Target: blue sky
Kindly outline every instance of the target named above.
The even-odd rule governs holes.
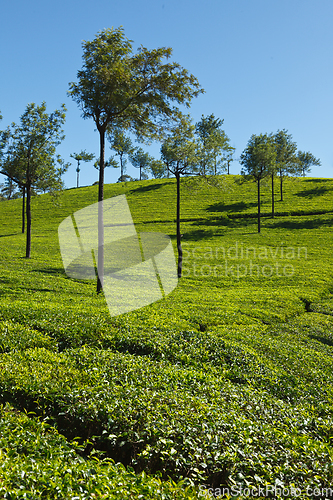
[[[69,154],[84,149],[98,155],[99,139],[92,120],[82,120],[78,106],[67,95],[68,83],[76,80],[76,75],[82,64],[82,40],[92,40],[100,29],[123,26],[127,37],[132,40],[135,49],[141,45],[151,48],[169,46],[173,48],[173,59],[197,77],[205,93],[194,100],[190,110],[194,122],[211,113],[224,120],[223,127],[236,151],[234,156],[238,159],[252,134],[275,132],[279,129],[287,129],[301,150],[310,151],[321,160],[322,166],[313,168],[311,175],[317,177],[333,177],[332,121],[333,113],[333,54],[333,0],[93,0],[29,0],[13,0],[2,4],[0,35],[1,67],[0,90],[1,129],[18,120],[28,103],[46,101],[49,113],[65,102],[68,111],[65,127],[66,139],[57,149],[65,161],[72,161]],[[81,166],[80,185],[90,185],[98,179],[98,172],[88,163]],[[76,186],[76,166],[74,162],[64,177],[66,187]],[[106,169],[105,182],[115,182],[120,174],[118,169]],[[236,160],[231,167],[231,173],[240,173],[240,165]],[[150,150],[158,158],[160,145],[156,144]],[[129,165],[128,174],[137,177],[137,170]]]

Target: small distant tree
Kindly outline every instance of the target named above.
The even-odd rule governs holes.
[[[262,134],[258,135],[252,135],[247,145],[240,158],[240,162],[243,167],[241,174],[247,177],[254,179],[257,184],[258,226],[258,234],[261,230],[260,195],[260,183],[266,176],[271,175],[273,168],[274,170],[276,159],[276,152],[273,137],[266,134]]]
[[[285,176],[291,175],[295,175],[299,168],[299,164],[296,153],[297,149],[297,145],[292,139],[292,135],[288,134],[288,130],[282,129],[284,130],[278,130],[274,137],[275,144],[276,150],[276,159],[277,171],[279,175],[280,181],[280,201],[283,201],[283,180]]]
[[[151,164],[154,159],[146,152],[141,148],[136,148],[138,149],[134,150],[130,156],[130,160],[131,164],[136,168],[139,168],[139,180],[143,180],[143,176],[148,179],[147,172],[149,171]]]
[[[161,151],[162,160],[169,165],[169,170],[176,178],[177,193],[176,214],[176,230],[177,240],[178,262],[178,277],[182,277],[182,267],[183,255],[181,243],[180,218],[180,204],[181,200],[180,191],[180,178],[183,176],[193,175],[200,172],[199,163],[200,165],[200,158],[198,155],[198,148],[194,138],[194,127],[191,122],[190,117],[186,115],[182,119],[179,124],[174,130],[171,136],[162,144]]]
[[[1,194],[2,198],[9,200],[19,197],[17,195],[17,184],[10,178],[5,178],[5,183],[1,185]]]
[[[126,171],[127,157],[133,154],[134,150],[131,139],[125,135],[122,131],[117,130],[112,133],[108,137],[110,143],[111,149],[113,149],[119,158],[120,164],[120,178],[124,177]]]
[[[167,167],[165,163],[160,159],[158,159],[152,158],[151,162],[150,163],[150,169],[152,176],[156,179],[162,178],[165,176]],[[167,174],[169,178],[169,170]]]
[[[299,164],[299,172],[304,176],[311,171],[311,167],[314,166],[318,166],[322,165],[320,160],[316,158],[309,152],[297,151],[297,156]]]
[[[80,162],[82,161],[87,162],[93,160],[94,158],[94,154],[87,153],[84,149],[80,153],[76,153],[70,154],[70,158],[71,157],[77,161],[77,166],[76,170],[77,174],[77,189],[79,186],[79,182]]]
[[[26,258],[30,258],[31,250],[31,196],[34,189],[48,190],[52,192],[61,189],[63,185],[61,177],[68,167],[56,152],[56,148],[64,138],[62,127],[65,121],[65,113],[66,109],[63,104],[60,109],[50,114],[46,113],[46,105],[44,101],[40,106],[33,103],[29,104],[20,119],[20,125],[13,124],[1,133],[2,152],[0,172],[20,186],[25,189],[27,199],[26,208],[27,226],[26,249]]]
[[[221,127],[224,120],[215,118],[214,113],[206,117],[202,115],[201,120],[196,124],[195,129],[198,139],[198,145],[201,149],[201,155],[200,166],[202,174],[210,173],[216,175],[226,170],[227,161],[234,150],[230,145],[230,140]]]

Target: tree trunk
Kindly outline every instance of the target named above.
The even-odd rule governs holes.
[[[31,184],[27,183],[27,191],[26,210],[27,224],[26,243],[26,258],[30,258],[31,252]]]
[[[177,239],[178,261],[178,278],[181,278],[182,274],[182,265],[183,255],[181,243],[180,222],[180,176],[179,172],[176,173],[177,187],[177,206],[176,225]]]
[[[257,184],[258,202],[258,233],[262,232],[261,231],[260,216],[261,215],[260,210],[260,179],[257,180]]]
[[[104,269],[104,221],[103,210],[104,188],[105,147],[105,128],[100,127],[99,131],[100,135],[100,163],[99,174],[98,211],[98,262],[97,293],[100,293],[103,287]]]
[[[77,169],[77,189],[79,186],[79,171],[80,171],[78,166]]]
[[[275,214],[274,199],[274,174],[273,172],[271,176],[272,188],[272,216],[274,219]]]
[[[281,168],[280,171],[280,201],[283,201],[283,174]]]
[[[140,182],[142,179],[142,169],[141,164],[139,168],[140,172]]]
[[[25,186],[23,186],[22,191],[22,225],[22,234],[24,234],[25,230]]]
[[[123,159],[123,154],[120,154],[120,158],[121,172],[121,177],[123,183],[124,170]]]

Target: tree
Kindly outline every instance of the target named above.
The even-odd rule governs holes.
[[[121,172],[120,178],[123,178],[125,174],[127,161],[126,156],[130,156],[133,153],[134,149],[130,138],[125,136],[123,132],[119,130],[115,130],[111,136],[111,134],[108,136],[110,143],[112,149],[115,150],[117,156],[119,156]]]
[[[171,136],[166,139],[161,148],[161,155],[164,162],[168,162],[169,170],[176,178],[177,193],[176,214],[176,228],[177,240],[178,262],[178,277],[182,277],[182,265],[183,255],[181,243],[180,220],[180,180],[181,176],[192,175],[200,172],[199,168],[200,158],[198,155],[198,148],[194,138],[194,128],[188,116],[184,116],[179,124],[174,130]]]
[[[1,133],[2,153],[0,172],[25,189],[27,198],[26,207],[27,226],[26,249],[26,258],[30,258],[31,250],[31,196],[34,188],[39,189],[53,191],[61,189],[62,185],[61,175],[69,168],[56,153],[56,147],[64,138],[62,126],[65,121],[65,113],[66,109],[63,104],[60,110],[55,110],[52,114],[47,114],[45,101],[40,106],[33,103],[29,104],[20,119],[20,125],[13,124]]]
[[[320,160],[316,158],[309,152],[297,151],[297,156],[299,164],[300,171],[304,177],[306,173],[307,173],[311,171],[311,166],[318,166],[322,165]]]
[[[94,154],[87,153],[84,149],[80,153],[76,153],[70,154],[70,158],[71,157],[77,161],[77,166],[76,170],[77,174],[77,189],[79,186],[79,178],[80,166],[80,162],[83,161],[85,162],[93,160],[94,156]]]
[[[147,179],[147,171],[150,167],[152,163],[155,160],[146,152],[144,152],[142,148],[136,148],[138,149],[134,150],[130,157],[130,161],[135,168],[139,168],[139,180],[142,180],[144,174]]]
[[[166,165],[162,160],[158,159],[152,158],[150,164],[150,169],[151,173],[155,179],[161,178],[165,176],[166,170]],[[169,178],[169,170],[167,170],[167,175]]]
[[[296,154],[297,147],[296,143],[292,141],[292,136],[286,132],[288,131],[284,129],[282,130],[278,130],[274,137],[275,144],[276,150],[276,157],[277,171],[279,172],[280,182],[280,201],[283,201],[283,178],[288,175],[293,175],[298,172],[299,165]]]
[[[268,136],[267,134],[261,134],[259,135],[252,135],[248,143],[246,148],[241,155],[240,160],[241,166],[243,164],[242,175],[248,176],[256,181],[257,185],[258,223],[258,233],[261,233],[260,192],[260,183],[263,178],[271,174],[276,162],[276,156],[275,145],[272,136]]]
[[[132,54],[132,42],[125,37],[123,27],[101,30],[92,42],[83,41],[83,68],[77,72],[78,82],[70,84],[69,95],[81,106],[83,118],[93,118],[100,137],[100,157],[98,202],[102,201],[104,196],[104,174],[105,134],[118,129],[131,131],[140,139],[156,139],[164,136],[166,130],[179,116],[180,111],[174,104],[189,106],[192,98],[203,92],[196,78],[178,64],[164,61],[172,56],[172,48],[161,48],[150,50],[142,46],[136,54]],[[102,287],[104,264],[103,244],[104,240],[103,208],[100,202],[98,232],[99,238],[97,293],[101,291]]]
[[[17,198],[17,186],[13,180],[9,178],[6,178],[5,183],[0,186],[1,188],[1,195],[3,198],[8,200]]]
[[[202,115],[201,120],[195,125],[195,130],[199,138],[199,144],[202,150],[201,155],[201,166],[202,174],[204,175],[208,172],[216,175],[222,171],[226,170],[226,163],[235,148],[232,148],[229,143],[229,139],[225,133],[221,128],[224,120],[215,118],[214,113],[206,117]]]

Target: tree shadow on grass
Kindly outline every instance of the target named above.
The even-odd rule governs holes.
[[[316,183],[331,182],[332,184],[333,180],[330,178],[303,178],[303,182],[316,182]]]
[[[31,272],[34,272],[43,274],[58,275],[66,276],[66,272],[65,272],[64,268],[58,267],[60,268],[41,268],[32,270]]]
[[[23,233],[21,232],[16,232],[18,233],[14,233],[8,234],[0,235],[0,239],[2,237],[6,237],[15,236]]]
[[[257,206],[257,202],[244,203],[246,202],[243,201],[234,203],[226,204],[222,202],[221,202],[211,205],[205,209],[209,212],[243,212],[243,211]]]
[[[139,187],[130,189],[130,193],[143,193],[156,190],[166,185],[166,184],[170,184],[170,179],[169,181],[153,184],[149,184],[145,186],[141,186]]]
[[[266,221],[265,226],[272,229],[276,228],[291,229],[289,230],[300,229],[314,229],[322,227],[333,227],[333,220],[324,220],[317,218],[316,219],[298,220],[288,220],[272,222],[268,223]]]
[[[311,199],[315,197],[321,196],[330,191],[333,189],[325,186],[321,186],[315,188],[304,190],[294,194],[297,195],[295,196],[309,198]]]

